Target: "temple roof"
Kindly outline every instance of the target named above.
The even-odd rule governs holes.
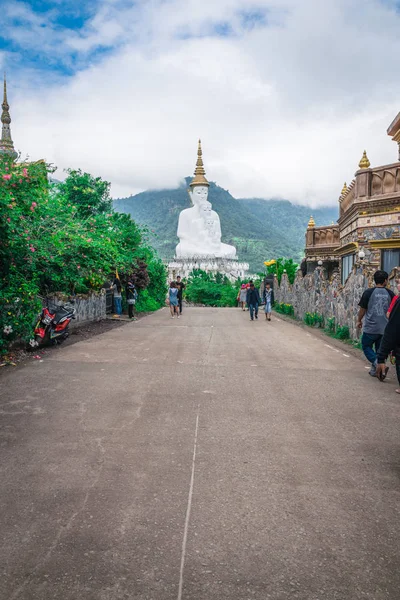
[[[201,140],[199,138],[198,147],[198,156],[196,164],[195,172],[194,173],[195,177],[193,179],[190,184],[191,187],[196,185],[209,186],[209,182],[207,180],[205,176],[205,171],[202,156]]]
[[[11,119],[9,111],[9,106],[7,98],[7,90],[6,77],[4,73],[4,87],[2,109],[1,119],[2,127],[2,131],[0,143],[0,153],[9,155],[14,160],[18,157],[18,153],[15,151],[14,146],[11,135],[11,131],[10,127]]]

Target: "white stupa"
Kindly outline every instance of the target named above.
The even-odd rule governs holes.
[[[247,263],[239,263],[235,246],[222,243],[221,238],[222,234],[221,229],[220,218],[208,200],[209,184],[206,178],[202,157],[201,141],[199,139],[198,148],[198,154],[195,173],[188,192],[193,206],[180,212],[177,235],[180,241],[176,248],[175,259],[168,264],[169,278],[174,280],[176,276],[187,277],[195,269],[201,269],[207,272],[220,272],[233,280],[244,276],[249,267]]]

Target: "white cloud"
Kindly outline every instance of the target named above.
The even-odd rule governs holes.
[[[397,149],[386,135],[386,128],[399,109],[400,84],[396,75],[400,44],[400,17],[392,3],[375,0],[299,0],[246,2],[246,11],[266,9],[266,24],[247,30],[242,18],[243,0],[179,0],[144,2],[129,6],[117,2],[104,4],[83,32],[57,35],[58,50],[87,52],[96,47],[119,46],[110,54],[63,82],[40,80],[40,86],[33,86],[30,76],[10,97],[15,145],[33,158],[44,157],[61,168],[80,167],[112,181],[113,195],[123,195],[149,188],[174,186],[194,169],[197,138],[202,137],[207,175],[238,197],[281,197],[312,205],[335,204],[344,180],[350,181],[365,147],[373,165],[396,161]],[[234,34],[226,38],[213,35],[217,24],[229,22]],[[193,37],[183,40],[185,31]]]

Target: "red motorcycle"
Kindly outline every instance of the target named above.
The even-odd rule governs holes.
[[[72,319],[75,319],[76,311],[71,301],[63,305],[51,304],[47,297],[45,303],[37,323],[34,331],[35,335],[34,338],[35,346],[43,346],[60,343],[66,339],[69,335],[69,325]]]

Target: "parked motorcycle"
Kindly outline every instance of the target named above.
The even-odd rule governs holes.
[[[43,308],[34,331],[35,335],[33,340],[36,342],[35,346],[43,346],[60,343],[66,339],[69,335],[69,325],[72,319],[75,319],[76,311],[73,305],[73,301],[62,305],[56,305],[51,303],[48,298],[45,298]]]

